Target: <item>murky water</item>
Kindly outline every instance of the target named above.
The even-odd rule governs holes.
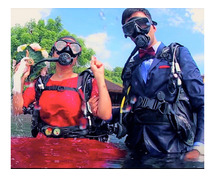
[[[105,143],[94,140],[84,139],[59,139],[47,138],[41,135],[36,138],[30,138],[30,116],[21,115],[17,117],[12,117],[11,128],[11,168],[204,168],[204,158],[202,157],[197,161],[184,161],[184,155],[175,154],[152,156],[142,153],[131,153],[126,147],[124,143],[125,137],[119,140],[112,134],[108,143]]]
[[[165,154],[157,156],[152,156],[148,154],[140,153],[134,153],[127,150],[125,145],[124,142],[125,138],[118,140],[113,134],[110,141],[120,148],[126,150],[127,152],[125,157],[116,161],[114,161],[110,162],[110,167],[117,168],[115,167],[122,168],[128,168],[137,169],[141,168],[146,169],[157,168],[167,168],[165,169],[172,168],[191,168],[189,169],[196,168],[204,168],[204,157],[202,156],[197,160],[199,161],[184,161],[184,154]]]

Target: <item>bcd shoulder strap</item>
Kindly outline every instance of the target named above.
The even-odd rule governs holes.
[[[36,94],[35,98],[37,102],[38,102],[42,93],[45,88],[47,83],[53,74],[49,74],[45,76],[39,76],[38,79],[35,84],[35,90]]]
[[[89,68],[85,70],[79,74],[78,82],[77,86],[79,90],[81,88],[84,94],[84,100],[87,101],[90,99],[92,90],[92,80],[94,77],[93,73],[90,68]]]
[[[171,69],[171,71],[169,77],[169,83],[168,88],[169,92],[173,94],[176,91],[174,90],[178,90],[175,101],[178,101],[182,85],[182,72],[180,68],[179,61],[180,51],[180,47],[184,47],[180,44],[175,42],[173,43],[172,43],[168,46],[163,48],[160,54],[158,54],[157,58],[162,58],[168,61],[170,65]]]

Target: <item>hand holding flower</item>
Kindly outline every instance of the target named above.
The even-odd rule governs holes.
[[[43,70],[44,67],[46,67],[46,63],[42,63],[35,68],[33,72],[29,73],[30,71],[30,66],[32,66],[44,58],[48,58],[48,54],[46,50],[42,49],[40,45],[37,43],[33,43],[31,44],[25,44],[21,45],[17,48],[17,52],[15,57],[14,58],[18,64],[16,65],[15,70],[16,74],[20,74],[21,76],[26,77],[25,79],[29,76],[28,80],[31,81],[32,81],[36,78],[41,74],[41,70],[43,75],[46,74],[47,68]],[[28,73],[24,73],[27,72],[28,71]],[[19,73],[16,72],[18,71]],[[21,64],[21,68],[20,66]],[[27,68],[28,66],[28,69]]]

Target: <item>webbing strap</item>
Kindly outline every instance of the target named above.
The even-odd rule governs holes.
[[[38,102],[39,100],[39,99],[43,91],[53,90],[54,91],[62,92],[66,90],[73,91],[77,92],[83,101],[84,99],[84,98],[80,93],[79,89],[82,88],[82,81],[83,77],[79,75],[78,78],[77,84],[77,88],[68,87],[64,86],[46,86],[47,83],[53,74],[51,74],[44,77],[40,78],[39,78],[37,83],[36,84],[36,95],[37,93],[36,98]],[[42,89],[41,87],[42,85]]]
[[[44,87],[43,91],[48,90],[55,90],[61,92],[66,90],[75,91],[77,92],[79,90],[76,88],[74,88],[62,86],[45,86],[45,89]]]

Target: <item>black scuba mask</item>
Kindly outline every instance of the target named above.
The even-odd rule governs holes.
[[[126,38],[128,36],[134,38],[134,41],[138,49],[139,48],[147,48],[148,45],[150,41],[150,37],[147,34],[149,33],[151,25],[156,25],[158,24],[154,21],[151,21],[150,19],[143,17],[132,17],[127,23],[123,25],[123,31],[125,35]]]
[[[134,43],[135,41],[135,43],[139,50],[139,48],[143,48],[142,49],[148,48],[147,47],[150,41],[150,37],[147,35],[150,29],[150,25],[147,29],[142,29],[139,25],[135,24],[134,27],[134,31],[132,35],[133,38],[135,38]]]

